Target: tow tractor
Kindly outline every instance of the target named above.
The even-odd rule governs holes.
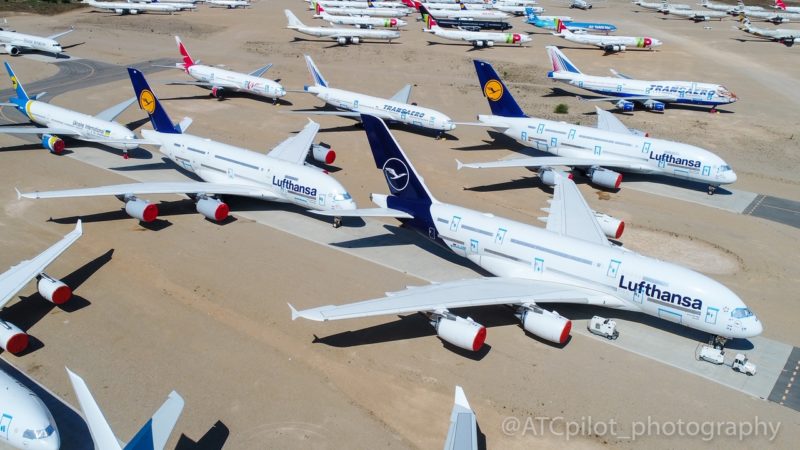
[[[588,325],[588,330],[594,334],[605,337],[610,340],[618,338],[619,334],[618,330],[616,328],[616,322],[610,319],[594,315]]]

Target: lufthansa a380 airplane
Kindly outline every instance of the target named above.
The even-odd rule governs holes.
[[[176,68],[183,70],[197,81],[173,81],[166,83],[172,85],[191,85],[200,86],[211,90],[211,95],[221,100],[226,92],[242,92],[263,97],[271,98],[275,102],[286,94],[285,89],[278,83],[272,80],[262,78],[263,74],[271,68],[272,64],[267,65],[247,74],[232,71],[217,67],[200,64],[192,59],[179,37],[175,36],[178,49],[183,59],[183,63],[176,63]]]
[[[6,53],[12,56],[16,56],[20,54],[22,50],[32,50],[50,53],[56,55],[63,53],[63,49],[57,39],[71,33],[75,29],[70,29],[66,31],[45,37],[21,33],[10,30],[4,30],[0,28],[0,53]]]
[[[60,437],[56,423],[47,407],[36,394],[0,368],[0,443],[4,443],[18,449],[29,450],[58,450],[60,446]]]
[[[312,114],[334,115],[358,118],[363,114],[370,114],[380,117],[385,120],[437,131],[437,137],[441,137],[446,132],[454,129],[456,125],[449,117],[438,111],[408,103],[412,88],[410,84],[406,86],[389,99],[381,98],[330,87],[326,80],[317,68],[310,56],[305,55],[308,69],[314,82],[314,86],[304,86],[305,91],[315,95],[326,103],[342,111],[299,111],[299,113]]]
[[[173,124],[150,88],[141,72],[132,68],[128,70],[140,107],[148,113],[154,130],[142,130],[143,136],[182,169],[194,173],[205,181],[163,182],[147,182],[79,189],[43,192],[19,193],[20,198],[59,198],[113,195],[124,201],[126,214],[146,223],[157,219],[158,211],[156,204],[138,198],[136,194],[188,194],[196,203],[197,211],[209,220],[222,221],[228,217],[229,207],[213,195],[234,195],[297,205],[315,210],[343,211],[357,208],[354,201],[341,184],[323,170],[307,164],[306,159],[311,151],[315,160],[329,164],[335,160],[335,154],[328,146],[312,144],[320,125],[310,121],[299,134],[285,140],[267,154],[260,153],[184,133],[192,119],[184,118],[179,125]],[[338,218],[333,225],[340,224]]]
[[[123,156],[127,157],[127,150],[136,148],[145,141],[137,139],[133,132],[113,120],[134,102],[135,98],[128,99],[101,112],[95,116],[91,116],[37,100],[46,94],[43,92],[30,98],[8,63],[3,62],[10,77],[17,97],[11,97],[8,102],[0,103],[0,106],[14,107],[39,127],[31,126],[0,126],[0,133],[17,134],[33,134],[42,136],[41,145],[53,154],[61,154],[65,148],[65,143],[59,136],[67,136],[82,141],[96,143],[123,150]]]
[[[426,313],[441,339],[462,349],[479,351],[486,337],[486,328],[470,318],[456,315],[450,309],[490,305],[511,305],[526,331],[554,343],[566,343],[572,321],[539,305],[549,303],[577,303],[640,312],[709,333],[722,342],[727,338],[750,338],[762,333],[762,324],[738,296],[725,286],[702,274],[674,264],[641,255],[613,244],[609,241],[574,183],[565,176],[557,173],[554,193],[545,229],[482,212],[440,202],[434,197],[383,122],[373,116],[364,116],[362,120],[376,164],[386,179],[391,195],[371,194],[383,216],[399,218],[405,226],[416,230],[471,261],[495,276],[439,283],[388,293],[385,297],[339,306],[330,305],[298,311],[291,304],[292,317],[321,321],[422,312]],[[353,210],[346,215],[359,216],[360,210]],[[366,209],[370,216],[378,215],[374,209]]]
[[[554,70],[548,73],[548,78],[566,83],[596,93],[606,95],[606,97],[586,99],[588,101],[610,101],[615,103],[616,107],[624,111],[633,111],[635,105],[631,100],[641,103],[645,108],[660,112],[664,111],[665,103],[674,103],[711,106],[711,112],[715,111],[717,106],[729,104],[738,100],[736,95],[721,85],[688,81],[659,81],[637,80],[611,70],[615,77],[603,77],[583,74],[556,46],[545,46]]]
[[[342,27],[315,27],[307,26],[300,21],[289,9],[284,10],[288,23],[287,28],[295,30],[303,34],[318,37],[334,39],[339,45],[354,44],[359,44],[365,39],[391,41],[400,37],[400,32],[396,30],[383,30],[365,29]]]
[[[542,183],[553,185],[553,166],[560,165],[581,168],[594,184],[607,188],[619,188],[622,178],[621,174],[609,168],[630,172],[664,175],[708,184],[709,195],[713,193],[718,185],[734,183],[737,177],[729,165],[718,156],[704,149],[692,145],[652,138],[631,131],[609,113],[598,109],[598,128],[589,127],[526,116],[492,66],[487,62],[475,60],[475,66],[483,93],[490,105],[492,115],[478,115],[480,125],[490,127],[514,139],[524,145],[556,155],[552,157],[535,157],[462,165],[471,168],[522,167],[537,168]]]

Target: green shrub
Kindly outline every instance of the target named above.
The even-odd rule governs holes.
[[[554,110],[554,113],[559,114],[567,114],[569,109],[568,105],[563,103],[557,104]]]

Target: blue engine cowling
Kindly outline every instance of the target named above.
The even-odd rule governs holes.
[[[647,100],[644,104],[648,109],[659,112],[663,112],[665,108],[665,104],[663,102],[652,100]]]
[[[634,103],[626,100],[620,100],[616,103],[616,107],[626,112],[630,112],[634,110]]]
[[[57,136],[54,135],[44,134],[41,142],[42,146],[49,151],[54,154],[62,154],[65,148],[65,144],[63,140]]]

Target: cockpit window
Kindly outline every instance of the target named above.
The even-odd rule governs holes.
[[[741,319],[749,317],[754,315],[752,311],[747,308],[737,308],[732,311],[732,317],[736,318],[737,319]]]
[[[55,431],[55,429],[51,423],[47,428],[39,430],[25,430],[23,434],[23,438],[28,439],[43,439],[48,437],[52,435]]]
[[[732,170],[730,166],[728,165],[722,165],[720,168],[721,171],[724,172]]]
[[[349,200],[352,198],[350,194],[349,193],[345,193],[343,194],[335,194],[334,197],[334,201],[338,201]]]

